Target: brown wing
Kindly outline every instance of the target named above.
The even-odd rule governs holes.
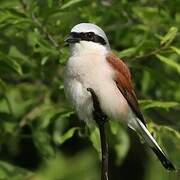
[[[109,64],[116,70],[117,74],[114,80],[115,80],[116,83],[118,88],[121,92],[127,101],[133,111],[138,118],[142,121],[145,126],[146,124],[146,123],[142,114],[140,110],[136,95],[133,88],[131,80],[131,75],[129,69],[125,63],[113,54],[111,53],[109,54],[108,54],[106,58]]]

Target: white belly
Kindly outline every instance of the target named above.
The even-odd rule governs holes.
[[[92,115],[93,107],[91,95],[87,90],[87,88],[92,88],[95,92],[98,98],[101,107],[104,113],[109,117],[118,120],[127,120],[130,109],[125,99],[117,87],[115,81],[113,80],[114,72],[111,67],[107,62],[104,55],[92,54],[88,55],[75,57],[70,58],[65,69],[65,79],[64,77],[65,92],[67,96],[74,106],[77,112],[80,119],[87,121],[93,119]]]

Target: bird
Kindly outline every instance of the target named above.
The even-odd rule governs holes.
[[[137,132],[144,140],[147,145],[151,148],[164,167],[168,170],[173,171],[175,167],[150,133],[147,128],[145,119],[140,109],[133,85],[132,86],[131,74],[129,69],[125,62],[115,55],[112,51],[107,37],[104,31],[97,25],[90,23],[81,23],[76,25],[72,28],[70,33],[65,40],[69,45],[70,49],[70,56],[64,68],[64,88],[65,94],[73,106],[80,120],[87,122],[91,122],[93,119],[93,110],[94,112],[93,102],[91,94],[87,89],[92,88],[98,99],[101,108],[103,112],[108,118],[113,119],[126,125]]]

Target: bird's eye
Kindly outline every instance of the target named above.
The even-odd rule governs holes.
[[[87,33],[86,34],[86,35],[88,39],[92,39],[94,34],[93,32],[89,32]]]

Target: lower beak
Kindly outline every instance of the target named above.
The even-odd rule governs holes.
[[[73,35],[69,34],[71,35],[69,35],[65,38],[65,42],[69,44],[72,44],[77,43],[81,40],[78,38],[73,37]]]

